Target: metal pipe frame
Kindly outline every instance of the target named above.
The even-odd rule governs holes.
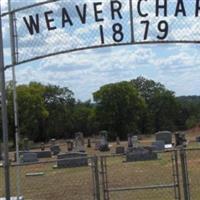
[[[78,48],[67,50],[62,51],[54,53],[52,53],[45,55],[39,56],[29,59],[22,61],[17,62],[16,65],[19,65],[31,62],[42,59],[50,57],[67,53],[71,53],[80,51],[84,51],[88,50],[104,48],[113,47],[127,46],[134,45],[155,45],[160,44],[158,45],[167,44],[200,44],[200,41],[192,41],[190,40],[184,41],[178,40],[180,41],[148,41],[129,43],[110,44],[104,45],[98,46],[100,45],[94,45],[94,46]],[[5,70],[6,70],[13,66],[12,64],[5,66]]]
[[[111,188],[107,190],[110,192],[130,191],[142,190],[146,190],[159,189],[163,189],[170,188],[168,189],[172,188],[177,187],[177,184],[167,184],[165,185],[155,185],[149,186],[133,187],[117,188]]]

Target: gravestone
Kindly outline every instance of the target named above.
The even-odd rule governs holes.
[[[119,145],[120,145],[120,138],[118,137],[116,137],[116,144]]]
[[[38,162],[38,160],[37,153],[29,152],[24,152],[26,153],[22,153],[21,158],[22,163],[31,163]]]
[[[51,151],[41,151],[35,152],[34,150],[34,153],[36,153],[38,158],[51,158]]]
[[[117,146],[116,149],[116,154],[124,154],[125,152],[125,147],[121,146]]]
[[[56,144],[56,139],[52,138],[50,141],[50,147],[57,145]]]
[[[156,133],[155,132],[156,137],[156,141],[164,141],[165,144],[172,144],[172,132],[168,131],[160,131]]]
[[[128,145],[127,152],[132,152],[133,148],[133,135],[134,134],[130,133],[128,135]]]
[[[88,138],[87,145],[88,148],[91,148],[91,140],[92,139]]]
[[[152,143],[152,149],[156,151],[161,151],[165,150],[165,142],[161,140],[161,141],[158,140]]]
[[[100,131],[101,138],[100,143],[99,150],[103,152],[111,150],[109,148],[109,147],[107,139],[108,135],[108,132],[106,131]]]
[[[95,148],[93,149],[98,150],[99,150],[101,137],[98,135],[99,136],[95,136],[94,143],[95,143],[94,146]]]
[[[146,148],[140,147],[135,149],[131,152],[128,152],[126,155],[126,161],[129,162],[143,161],[154,160],[158,159],[157,153],[153,152],[152,148]]]
[[[175,135],[175,145],[176,147],[181,146],[186,147],[187,146],[187,142],[185,133],[183,132],[176,132]]]
[[[58,158],[57,163],[57,167],[60,168],[77,167],[89,166],[88,165],[88,160],[87,155],[86,153],[76,152],[69,152],[71,153],[59,154],[57,158]]]
[[[30,149],[30,145],[29,147],[30,143],[29,145],[29,139],[28,138],[24,138],[23,143],[23,150],[25,151],[29,151]]]
[[[67,151],[69,152],[73,150],[73,142],[71,141],[67,141]]]
[[[134,148],[138,148],[139,146],[138,136],[133,136],[132,139],[132,147]]]
[[[132,137],[133,137],[131,133],[129,133],[128,136],[128,148],[132,148],[133,146],[133,142]]]
[[[74,151],[76,152],[85,152],[84,141],[84,137],[82,132],[79,132],[75,133]]]
[[[200,136],[199,136],[197,137],[196,138],[196,142],[200,143]]]
[[[40,145],[41,151],[45,151],[45,143],[41,143],[41,147]]]
[[[53,155],[58,155],[59,154],[61,150],[59,146],[60,145],[53,145],[55,146],[51,146],[50,149]]]

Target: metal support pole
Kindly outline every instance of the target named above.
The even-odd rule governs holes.
[[[182,171],[183,183],[184,196],[184,200],[190,200],[190,195],[189,182],[188,173],[187,162],[185,149],[182,147],[181,146],[180,153],[181,167]]]
[[[5,190],[6,200],[10,200],[10,179],[9,162],[9,157],[8,138],[8,123],[7,114],[6,95],[5,75],[4,66],[4,62],[3,43],[2,27],[1,8],[1,4],[0,6],[0,79],[1,85],[0,83],[1,95],[1,100],[2,118],[3,137],[4,151],[4,164],[5,182]]]
[[[11,1],[9,0],[8,1],[8,5],[9,19],[10,37],[10,47],[11,51],[12,69],[12,76],[13,80],[12,84],[13,90],[13,102],[14,108],[13,106],[14,114],[14,119],[15,135],[16,153],[17,164],[20,164],[19,147],[19,131],[18,112],[17,98],[16,85],[16,81],[15,66],[16,62],[15,49],[16,49],[15,45],[15,41],[14,36],[15,38],[14,25],[14,17],[12,11],[11,5]],[[19,200],[20,194],[20,166],[17,166],[16,171],[17,175],[16,180],[17,196],[17,200]]]
[[[96,157],[95,155],[93,162],[94,162],[94,166],[95,180],[95,189],[96,193],[95,191],[96,195],[96,200],[100,200],[100,189],[99,174],[98,159],[97,155]]]

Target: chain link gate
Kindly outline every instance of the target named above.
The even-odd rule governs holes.
[[[155,161],[133,162],[132,163],[124,162],[124,156],[106,156],[100,157],[101,169],[101,176],[103,196],[103,200],[125,199],[126,200],[133,199],[142,200],[146,199],[150,200],[163,199],[169,200],[170,199],[181,200],[180,177],[178,158],[178,151],[169,151],[167,152],[159,153],[159,159]],[[158,176],[162,174],[164,175],[160,177],[156,177],[155,171],[158,170]],[[121,164],[121,169],[118,174],[115,174],[119,168]],[[115,176],[121,177],[118,180]],[[131,176],[135,177],[134,181]],[[122,181],[120,184],[117,180]],[[147,171],[149,177],[146,176]],[[126,170],[126,175],[123,174]],[[142,182],[139,180],[145,180]],[[123,167],[125,170],[124,172]]]

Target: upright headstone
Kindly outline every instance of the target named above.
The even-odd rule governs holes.
[[[29,143],[29,139],[28,138],[24,138],[23,143],[23,150],[25,151],[29,151],[30,149]]]
[[[70,152],[73,150],[73,143],[70,139],[70,141],[67,141],[67,151]]]
[[[132,138],[132,142],[133,148],[138,148],[139,146],[138,136],[133,136]]]
[[[99,149],[101,151],[109,151],[110,149],[109,150],[108,137],[108,132],[106,131],[100,131],[100,135],[101,137]]]
[[[60,145],[55,145],[50,148],[50,149],[53,155],[58,155],[59,154],[61,150],[59,146]]]
[[[56,140],[55,139],[51,139],[50,144],[50,149],[53,155],[58,155],[59,154],[61,150],[59,146],[59,145],[56,144]]]
[[[85,152],[84,139],[83,133],[82,132],[78,132],[76,133],[75,134],[75,140],[74,151],[77,152]]]
[[[41,151],[45,151],[45,143],[41,143],[41,147],[40,145]]]
[[[88,148],[91,148],[91,140],[92,139],[88,138],[87,145]]]
[[[156,137],[156,141],[165,141],[163,142],[167,145],[168,144],[172,144],[172,132],[168,131],[160,131],[156,133],[155,132]]]
[[[88,160],[87,155],[86,153],[76,152],[69,152],[71,153],[60,154],[58,155],[57,166],[59,168],[76,167],[88,166]]]
[[[196,137],[196,142],[199,143],[200,143],[200,136]]]
[[[132,148],[133,147],[133,143],[132,138],[133,137],[132,134],[128,134],[128,148]]]
[[[57,145],[56,144],[56,139],[52,138],[50,141],[50,147]]]
[[[179,132],[175,133],[175,145],[176,147],[181,146],[186,147],[187,146],[187,142],[185,133],[183,132]]]
[[[130,132],[128,135],[128,145],[127,152],[131,152],[133,149],[133,136]]]
[[[116,144],[119,145],[120,145],[120,138],[118,137],[116,137]]]

